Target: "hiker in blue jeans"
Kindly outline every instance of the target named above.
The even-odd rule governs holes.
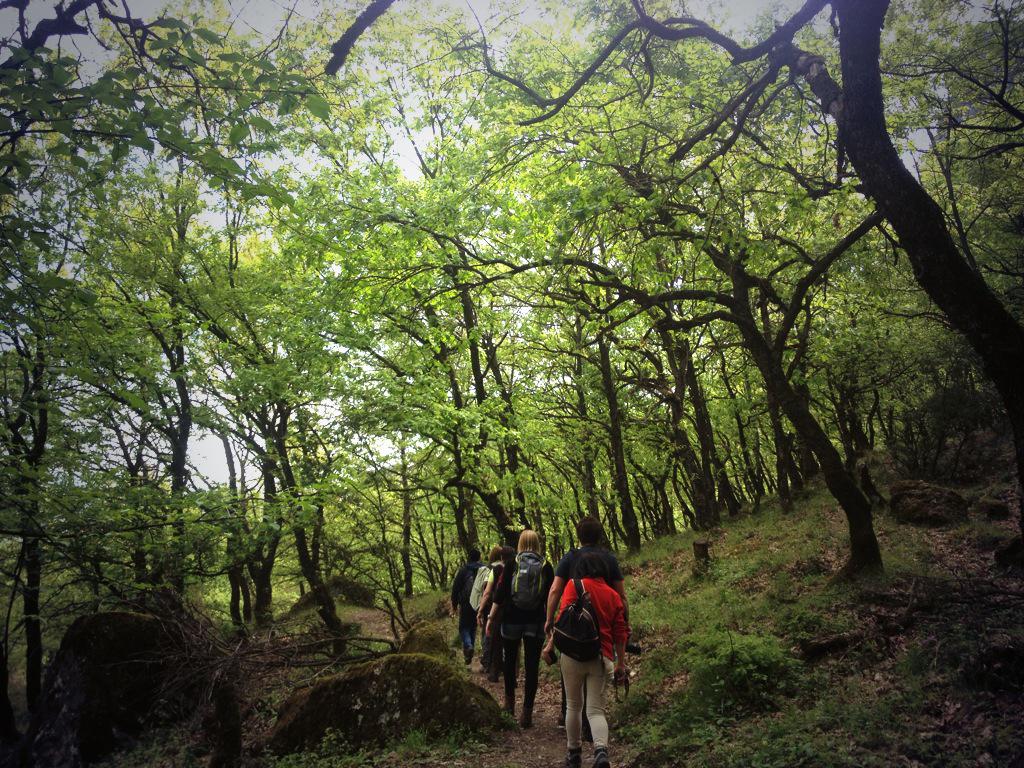
[[[459,632],[463,648],[464,662],[468,666],[473,659],[477,620],[476,613],[470,602],[470,597],[477,572],[483,565],[480,561],[480,551],[474,547],[468,554],[468,562],[460,568],[453,582],[451,596],[451,614],[453,618],[458,612],[459,620]]]

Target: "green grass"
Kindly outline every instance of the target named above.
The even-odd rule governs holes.
[[[440,737],[427,735],[421,731],[415,730],[407,734],[404,739],[391,745],[385,754],[378,750],[360,750],[334,738],[329,733],[318,750],[296,753],[276,758],[268,756],[264,764],[266,768],[371,768],[385,763],[398,766],[420,763],[442,764],[450,759],[472,754],[480,749],[481,745],[473,735],[458,728],[454,728]]]
[[[875,521],[886,564],[885,573],[849,584],[832,578],[846,557],[846,525],[830,496],[820,488],[805,495],[790,514],[768,505],[759,515],[725,521],[721,530],[699,534],[710,541],[713,563],[706,574],[692,572],[692,531],[661,540],[626,559],[634,631],[647,648],[630,699],[616,710],[615,727],[618,741],[632,744],[638,766],[672,765],[717,768],[765,768],[914,765],[969,766],[985,751],[995,756],[1017,754],[1024,746],[1024,737],[1014,728],[963,729],[935,734],[931,720],[953,700],[968,709],[975,694],[957,669],[983,646],[990,625],[1024,637],[1024,619],[1013,611],[981,617],[977,626],[934,624],[922,642],[911,628],[895,642],[867,630],[870,596],[920,580],[951,577],[934,559],[926,535],[880,516]],[[857,631],[866,636],[817,663],[802,662],[797,651],[800,641]],[[949,534],[964,546],[985,549],[1009,536],[1004,528],[974,519]]]

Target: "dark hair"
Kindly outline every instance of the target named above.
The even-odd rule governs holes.
[[[481,554],[479,549],[474,547],[475,548],[470,549],[468,554],[470,562],[475,562],[480,560],[480,556]]]
[[[610,573],[607,561],[602,555],[596,552],[583,552],[576,560],[573,570],[573,576],[576,578],[583,578],[602,579],[607,582],[610,577]]]
[[[501,559],[504,565],[514,562],[517,554],[515,547],[505,546],[501,550]]]
[[[598,545],[601,541],[604,534],[604,530],[600,521],[593,517],[588,516],[581,519],[576,527],[577,536],[580,544],[584,546],[591,546]]]

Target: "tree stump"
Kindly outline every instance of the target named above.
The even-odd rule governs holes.
[[[695,576],[706,574],[710,567],[711,560],[710,551],[710,544],[709,540],[699,539],[693,542],[694,563],[693,570]]]

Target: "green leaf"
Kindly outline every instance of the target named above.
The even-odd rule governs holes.
[[[228,139],[231,144],[236,145],[240,143],[249,136],[249,126],[243,122],[235,125],[230,130]]]
[[[197,28],[193,30],[193,34],[199,37],[203,40],[209,43],[214,44],[220,43],[222,39],[221,36],[211,30],[204,28]]]
[[[259,115],[255,115],[250,118],[250,124],[264,134],[270,134],[276,131],[275,126],[267,119]]]
[[[135,146],[151,152],[154,150],[154,146],[153,142],[145,132],[137,132],[132,135],[130,139],[130,143]]]
[[[312,94],[306,97],[305,104],[307,110],[315,116],[325,121],[329,118],[330,112],[330,104],[323,98],[316,94]]]

